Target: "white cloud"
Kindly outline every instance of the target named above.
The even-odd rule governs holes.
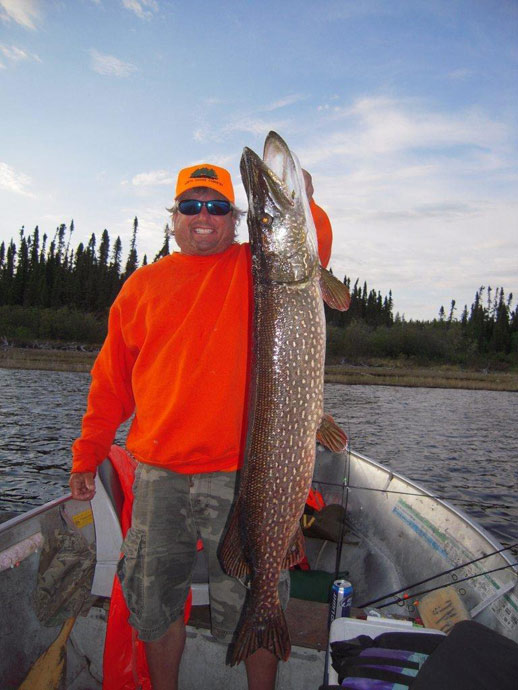
[[[201,143],[205,141],[207,137],[207,132],[206,128],[198,127],[193,133],[193,138],[195,142]]]
[[[132,185],[139,187],[143,186],[146,187],[152,186],[173,185],[175,180],[173,174],[167,170],[157,170],[138,174],[132,178]]]
[[[493,148],[503,142],[508,135],[506,126],[489,118],[482,112],[472,109],[454,114],[431,112],[418,103],[407,102],[384,98],[361,98],[349,107],[335,109],[331,114],[323,113],[329,120],[328,126],[341,120],[346,122],[346,127],[338,130],[334,127],[334,133],[327,137],[329,148],[343,154],[359,156],[364,159],[368,154],[377,156],[419,150],[422,158],[424,149],[440,149],[463,146],[487,148]],[[325,155],[326,151],[321,149],[320,156]]]
[[[279,109],[293,104],[305,99],[306,97],[300,94],[292,94],[278,100],[264,107],[264,111],[271,111]]]
[[[0,53],[2,53],[8,61],[14,63],[27,60],[32,60],[37,62],[41,62],[41,59],[37,55],[28,53],[25,51],[15,46],[8,46],[0,44]]]
[[[200,119],[192,134],[194,141],[201,143],[215,142],[220,144],[237,132],[242,132],[256,136],[264,136],[272,129],[278,131],[288,127],[288,120],[268,120],[250,116],[243,116],[241,117],[235,117],[228,123],[219,127],[215,127]]]
[[[322,171],[324,178],[324,193],[345,208],[363,208],[370,214],[373,210],[406,214],[418,205],[443,204],[460,204],[471,207],[470,199],[479,196],[481,188],[485,194],[492,182],[495,187],[504,180],[509,184],[513,179],[513,139],[509,128],[505,123],[492,119],[480,110],[472,109],[455,113],[440,113],[427,110],[422,104],[378,98],[362,98],[347,107],[341,107],[338,114],[325,111],[318,114],[311,137],[311,144],[296,150],[303,166],[316,175],[315,182],[319,184],[318,173]]]
[[[40,4],[39,0],[0,0],[0,19],[6,23],[13,21],[29,29],[36,29],[36,23],[40,16]]]
[[[517,186],[516,141],[509,125],[479,109],[466,109],[455,112],[437,112],[422,102],[381,98],[361,98],[336,112],[329,110],[318,111],[301,148],[288,139],[305,167],[312,173],[316,200],[330,215],[334,232],[332,266],[337,275],[358,276],[384,295],[393,289],[396,309],[411,318],[435,318],[442,303],[445,307],[455,298],[460,311],[465,303],[470,305],[479,284],[503,284],[505,289],[514,291],[518,278],[518,268],[506,259],[517,256],[518,248],[516,190]]]
[[[265,135],[272,130],[278,131],[288,127],[287,121],[278,121],[266,120],[250,117],[245,117],[235,120],[224,127],[223,131],[228,134],[236,131],[241,132],[249,133],[253,135]]]
[[[159,10],[158,3],[154,0],[122,0],[122,4],[125,9],[132,11],[141,19],[149,19]]]
[[[136,66],[130,63],[125,62],[111,55],[101,53],[94,49],[90,49],[91,62],[91,68],[96,72],[104,76],[112,76],[122,78],[127,77],[138,69]]]
[[[31,197],[35,196],[28,188],[32,183],[31,178],[27,175],[17,171],[6,163],[0,161],[0,187],[9,191]]]

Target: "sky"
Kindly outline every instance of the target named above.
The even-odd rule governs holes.
[[[238,205],[246,210],[246,199],[238,170],[244,145],[261,154],[265,136],[272,129],[279,133],[313,176],[315,199],[330,216],[335,240],[330,266],[337,277],[358,279],[385,296],[392,290],[395,311],[407,319],[433,319],[455,299],[458,318],[481,286],[501,287],[518,297],[518,0],[244,0],[183,2],[179,0],[0,0],[0,241],[18,240],[21,226],[53,236],[57,226],[74,220],[73,247],[107,228],[113,241],[119,234],[126,257],[135,215],[140,223],[136,249],[151,260],[161,248],[178,169],[205,161],[227,167],[233,175]],[[241,223],[239,238],[247,240],[246,222]]]

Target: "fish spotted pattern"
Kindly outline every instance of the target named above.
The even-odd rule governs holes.
[[[220,551],[222,566],[231,575],[250,578],[249,592],[234,644],[231,663],[238,663],[263,646],[281,659],[287,659],[290,652],[289,634],[278,595],[280,572],[298,562],[303,554],[303,539],[299,524],[313,476],[317,431],[323,419],[323,384],[325,349],[325,324],[316,236],[299,164],[282,139],[272,131],[267,137],[263,162],[251,149],[244,149],[241,170],[249,201],[248,220],[251,246],[254,293],[254,345],[247,445],[238,498],[230,525]]]

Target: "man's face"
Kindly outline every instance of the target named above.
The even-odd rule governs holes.
[[[204,205],[199,214],[192,216],[184,215],[178,211],[175,215],[174,222],[175,239],[182,253],[190,255],[209,255],[223,252],[233,244],[235,236],[235,223],[231,212],[223,216],[210,215]],[[204,201],[219,199],[226,200],[224,196],[215,190],[204,188],[194,188],[181,194],[177,201],[185,199],[194,199]]]

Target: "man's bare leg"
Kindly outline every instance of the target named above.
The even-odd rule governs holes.
[[[178,619],[174,621],[163,636],[157,640],[145,643],[146,653],[153,690],[178,690],[178,681],[180,662],[185,645],[186,635],[185,627],[182,615],[180,615]]]
[[[264,648],[260,648],[245,660],[245,664],[248,682],[248,690],[274,690],[278,663],[277,657]]]

